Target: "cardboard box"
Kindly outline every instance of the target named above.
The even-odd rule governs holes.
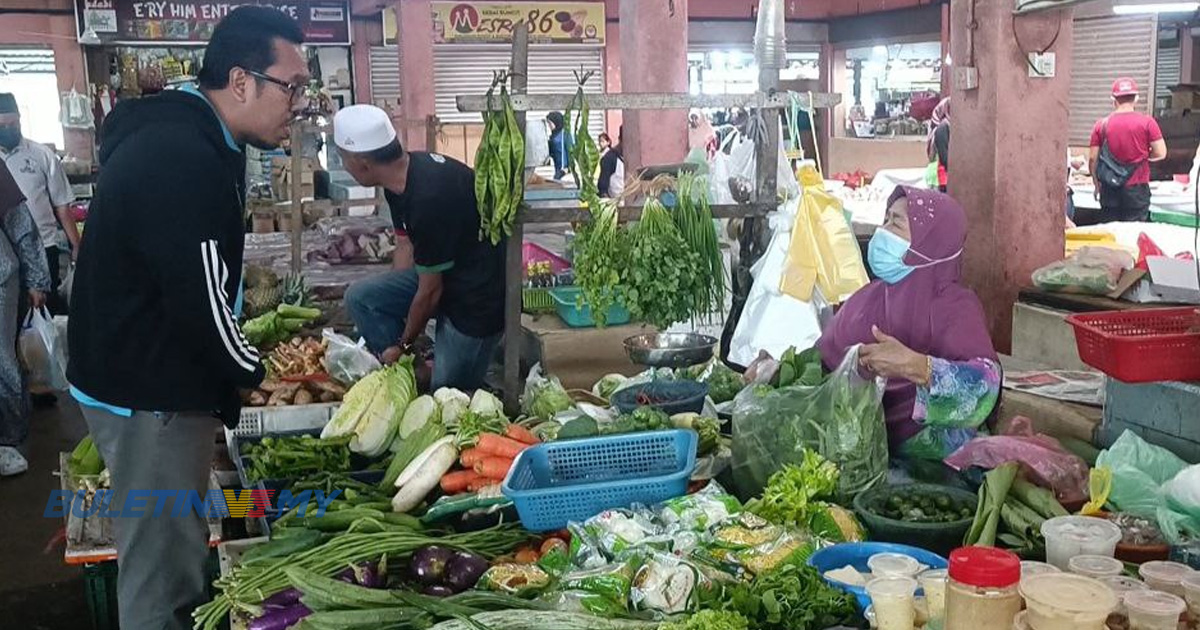
[[[623,342],[626,338],[652,330],[640,325],[611,326],[604,328],[568,328],[555,313],[537,316],[522,314],[523,333],[522,354],[529,363],[540,362],[544,371],[556,375],[566,388],[589,390],[602,377],[613,372],[631,376],[647,369],[631,363],[624,349]]]
[[[1181,84],[1170,88],[1171,92],[1171,106],[1172,110],[1176,111],[1200,109],[1200,85],[1188,84]]]

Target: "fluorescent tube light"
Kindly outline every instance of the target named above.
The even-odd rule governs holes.
[[[1182,13],[1193,12],[1200,9],[1200,2],[1167,2],[1136,4],[1118,4],[1113,7],[1113,13],[1120,15],[1170,13]]]

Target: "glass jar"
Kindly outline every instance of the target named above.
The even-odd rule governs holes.
[[[1117,608],[1117,598],[1110,588],[1098,580],[1068,573],[1048,573],[1021,580],[1020,593],[1024,597],[1027,607],[1029,625],[1037,630],[1103,630],[1109,614]]]
[[[1069,571],[1076,574],[1099,579],[1106,577],[1121,575],[1124,571],[1124,563],[1112,557],[1096,555],[1080,555],[1071,558],[1068,563]]]
[[[1190,567],[1181,563],[1166,561],[1152,561],[1142,564],[1139,570],[1139,575],[1151,589],[1169,593],[1181,597],[1185,595],[1182,583],[1184,578],[1196,571]]]
[[[1130,630],[1176,630],[1178,626],[1180,617],[1187,608],[1186,604],[1180,597],[1164,592],[1149,590],[1129,592],[1124,599],[1125,606],[1128,612],[1129,626]]]
[[[910,577],[894,576],[896,577],[876,577],[866,585],[866,591],[871,600],[871,606],[875,614],[876,626],[879,630],[912,630],[915,622],[915,593],[918,581]]]
[[[1017,615],[1021,610],[1021,598],[1018,591],[1018,585],[1021,580],[1021,567],[1019,558],[1010,552],[986,547],[966,547],[954,551],[950,557],[946,595],[946,630],[1010,630]]]

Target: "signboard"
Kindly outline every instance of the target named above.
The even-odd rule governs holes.
[[[79,34],[90,28],[105,42],[203,43],[208,41],[217,22],[240,5],[256,5],[273,7],[296,20],[303,31],[306,45],[350,45],[350,14],[347,0],[296,0],[288,1],[244,0],[76,0],[76,12]]]
[[[432,2],[435,44],[474,43],[511,43],[513,30],[520,24],[530,25],[530,43],[562,43],[603,44],[605,35],[605,6],[603,2],[487,2],[483,1],[449,2]],[[384,44],[395,45],[397,31],[394,12],[386,9],[383,13]]]

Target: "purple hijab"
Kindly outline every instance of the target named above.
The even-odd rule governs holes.
[[[935,191],[898,186],[888,201],[889,206],[902,197],[908,200],[908,217],[912,240],[903,262],[914,266],[945,259],[949,260],[915,270],[895,286],[876,280],[853,295],[841,308],[818,342],[825,367],[835,369],[853,345],[875,343],[872,326],[896,338],[914,351],[953,361],[964,361],[979,358],[998,359],[986,326],[982,306],[974,292],[960,284],[967,221],[963,208],[949,196]],[[917,388],[910,382],[902,379],[889,379],[884,401],[890,443],[894,448],[920,431],[921,427],[912,418]]]

